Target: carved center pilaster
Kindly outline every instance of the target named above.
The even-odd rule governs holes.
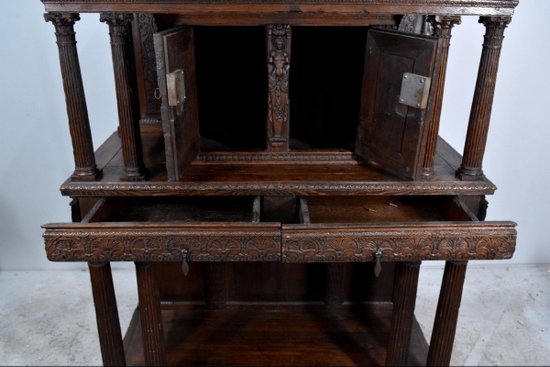
[[[267,51],[268,85],[269,89],[268,98],[268,150],[288,151],[289,107],[289,81],[291,38],[291,30],[290,25],[277,24],[267,26]]]

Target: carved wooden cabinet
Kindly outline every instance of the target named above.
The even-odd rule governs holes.
[[[44,236],[47,255],[51,261],[83,261],[89,263],[103,362],[107,365],[142,364],[205,365],[449,365],[467,262],[472,259],[493,260],[511,258],[516,245],[515,222],[484,222],[487,196],[496,188],[483,174],[482,165],[503,33],[518,2],[514,0],[233,0],[43,0],[46,20],[55,26],[76,170],[61,187],[62,194],[72,198],[73,223],[46,223]],[[109,27],[118,109],[118,130],[96,150],[93,146],[76,45],[75,26],[81,12],[94,12]],[[463,155],[458,153],[438,136],[450,36],[462,16],[478,16],[486,30]],[[415,319],[414,308],[420,263],[431,260],[447,261],[430,344],[426,342]],[[139,304],[123,342],[110,270],[111,261],[135,261]]]

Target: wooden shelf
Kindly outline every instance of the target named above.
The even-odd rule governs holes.
[[[115,132],[96,152],[96,161],[104,173],[100,181],[78,182],[68,179],[61,187],[62,194],[69,196],[117,196],[218,195],[389,195],[491,195],[496,189],[495,185],[487,179],[476,181],[461,181],[455,173],[461,163],[461,156],[441,138],[439,140],[433,176],[425,180],[407,181],[388,174],[355,159],[350,151],[297,151],[285,153],[255,152],[211,152],[201,153],[184,174],[181,180],[176,182],[167,182],[162,137],[160,133],[148,133],[143,136],[144,160],[150,175],[146,181],[133,182],[121,181],[124,169],[119,138]]]
[[[351,306],[329,307],[318,305],[273,306],[259,305],[232,305],[220,310],[208,310],[201,306],[179,305],[163,306],[162,316],[167,349],[167,365],[248,366],[347,366],[384,365],[392,308],[391,304],[370,304],[366,306]],[[144,365],[139,314],[137,309],[124,339],[127,365]],[[409,360],[409,365],[425,365],[428,346],[417,322],[414,319]]]

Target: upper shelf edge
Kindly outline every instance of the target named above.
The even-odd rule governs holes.
[[[110,11],[133,12],[168,13],[184,13],[188,15],[202,15],[215,12],[219,14],[226,13],[253,14],[287,13],[291,14],[300,13],[306,16],[309,11],[314,15],[320,12],[333,13],[373,15],[406,14],[436,14],[459,15],[500,16],[511,16],[519,0],[298,0],[154,0],[42,0],[46,11],[77,12],[97,12]]]

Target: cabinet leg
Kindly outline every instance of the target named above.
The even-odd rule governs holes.
[[[450,363],[455,334],[458,315],[467,265],[467,261],[463,261],[455,262],[447,261],[445,267],[439,299],[433,328],[427,362],[427,366],[448,366]]]
[[[160,304],[160,298],[159,291],[152,263],[135,262],[138,289],[139,305],[142,332],[144,356],[146,365],[166,365],[165,347]]]
[[[108,262],[99,264],[89,263],[89,268],[97,322],[100,345],[104,366],[126,366],[119,319],[110,265]]]
[[[387,350],[386,361],[386,366],[402,366],[407,364],[411,335],[418,281],[419,271],[421,262],[410,262],[398,263],[396,267],[394,284],[393,307],[392,321],[390,337]]]

